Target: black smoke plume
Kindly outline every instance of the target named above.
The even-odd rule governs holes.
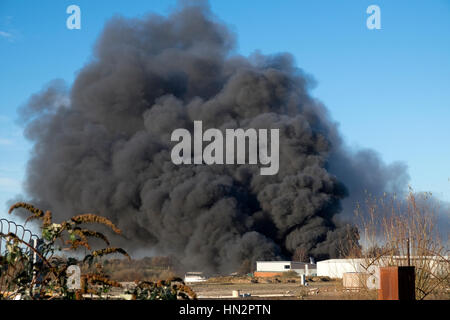
[[[126,250],[147,250],[161,254],[174,254],[186,267],[213,272],[235,271],[246,260],[288,258],[298,246],[317,259],[341,255],[348,237],[357,237],[354,228],[340,223],[337,218],[342,210],[341,201],[350,195],[343,211],[352,211],[351,204],[366,187],[374,193],[390,188],[402,187],[407,179],[405,168],[400,165],[384,165],[375,153],[366,150],[353,153],[347,150],[324,106],[310,95],[311,80],[295,64],[293,57],[286,53],[272,55],[254,54],[246,58],[235,53],[235,37],[224,24],[214,17],[206,5],[183,5],[168,16],[151,15],[143,19],[113,18],[106,26],[95,47],[92,59],[81,69],[70,88],[59,81],[53,81],[39,93],[32,96],[20,112],[26,124],[25,134],[34,144],[27,170],[26,189],[33,203],[53,211],[55,219],[65,219],[77,213],[90,212],[101,214],[113,220],[124,232],[126,239],[122,244]],[[203,128],[278,128],[280,132],[280,169],[278,175],[262,176],[257,165],[173,165],[170,156],[171,148],[170,135],[175,128],[193,129],[193,120],[203,120]]]

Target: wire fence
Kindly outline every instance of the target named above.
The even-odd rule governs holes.
[[[3,237],[0,237],[0,258],[2,262],[5,262],[9,255],[11,256],[12,247],[15,251],[18,248],[27,255],[33,256],[32,250],[22,242],[15,243],[13,247],[11,241],[5,236],[9,234],[14,234],[17,238],[33,247],[35,247],[38,242],[39,238],[36,234],[33,234],[31,230],[27,229],[21,225],[7,219],[1,218],[0,221],[0,233]],[[10,280],[23,271],[26,266],[21,263],[14,264],[6,263],[2,263],[0,266],[0,295],[4,295],[13,289]]]

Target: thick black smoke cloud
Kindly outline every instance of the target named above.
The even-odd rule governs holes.
[[[246,259],[275,259],[289,256],[299,246],[316,258],[337,257],[350,229],[336,219],[342,210],[341,201],[349,195],[344,211],[352,210],[350,204],[367,187],[374,193],[381,192],[390,186],[400,189],[407,179],[405,168],[400,165],[385,166],[372,151],[361,151],[355,154],[346,150],[335,125],[329,118],[326,108],[309,95],[310,81],[296,65],[290,54],[240,56],[234,53],[235,37],[226,26],[214,18],[206,6],[187,5],[179,8],[167,17],[152,15],[144,19],[113,18],[106,26],[96,45],[92,60],[80,70],[72,86],[68,88],[58,81],[52,82],[41,92],[31,97],[22,110],[27,136],[34,144],[27,172],[26,189],[33,202],[53,211],[56,219],[64,219],[81,212],[93,212],[109,217],[123,230],[126,240],[122,245],[129,250],[144,248],[162,254],[175,254],[186,267],[215,272],[233,271]],[[173,165],[170,158],[172,131],[177,128],[193,129],[193,120],[203,120],[203,128],[280,128],[280,169],[277,175],[261,176],[257,165]]]

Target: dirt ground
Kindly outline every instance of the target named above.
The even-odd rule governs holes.
[[[223,299],[264,300],[373,300],[377,299],[377,291],[364,289],[351,291],[343,289],[342,279],[330,279],[326,277],[311,277],[307,278],[307,285],[303,286],[299,278],[287,278],[283,277],[263,278],[229,276],[223,277],[211,278],[204,282],[186,283],[196,293],[199,300],[219,300]],[[450,288],[445,294],[433,295],[428,296],[427,299],[436,300],[450,300]],[[121,296],[123,289],[118,289],[114,288],[109,294],[117,297]],[[131,289],[135,286],[134,282],[121,282],[124,288]],[[239,291],[239,297],[233,297],[233,291]]]
[[[199,299],[274,299],[279,300],[283,299],[292,300],[297,300],[301,299],[308,300],[328,300],[369,299],[376,299],[376,293],[364,291],[345,291],[342,287],[342,280],[336,279],[327,279],[323,281],[316,279],[313,282],[310,278],[306,286],[301,285],[299,278],[293,279],[273,278],[269,279],[259,278],[255,279],[249,278],[236,278],[227,277],[211,279],[205,282],[195,283],[190,283],[189,286],[196,292]],[[233,290],[239,290],[240,296],[239,298],[232,297]]]

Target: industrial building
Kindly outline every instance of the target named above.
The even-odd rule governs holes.
[[[313,276],[317,274],[316,264],[303,262],[287,261],[256,261],[256,269],[255,276],[273,276],[280,275],[284,272],[293,271],[300,275],[305,275],[309,276],[309,275]]]
[[[331,278],[343,278],[343,274],[346,273],[363,272],[367,271],[363,268],[364,262],[365,264],[365,259],[328,259],[330,260],[317,261],[317,276],[327,276]]]
[[[372,261],[368,258],[366,259],[362,258],[356,259],[330,259],[317,262],[317,276],[327,276],[331,278],[343,278],[344,273],[368,273],[379,277],[379,267],[394,266],[404,266],[408,265],[406,256],[383,256],[376,260]],[[431,256],[412,256],[409,258],[411,265],[427,263],[431,268],[433,273],[437,274],[443,272],[448,272],[448,256],[441,257]],[[369,267],[365,268],[366,265],[370,265]]]

